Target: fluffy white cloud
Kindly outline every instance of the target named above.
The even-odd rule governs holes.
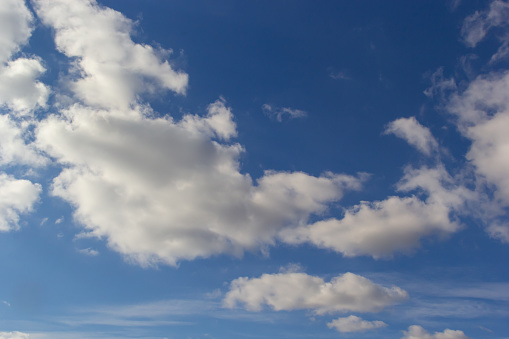
[[[289,119],[302,118],[307,116],[307,112],[306,112],[302,110],[285,107],[280,108],[272,107],[274,106],[268,104],[264,104],[263,106],[262,104],[262,109],[265,114],[271,117],[274,117],[277,121],[282,122],[284,117],[288,116]]]
[[[32,26],[33,16],[25,5],[25,0],[4,0],[0,2],[0,65],[8,61],[15,52],[19,51],[20,45],[27,43],[32,31]]]
[[[335,328],[339,332],[343,333],[356,332],[362,332],[388,326],[387,324],[381,321],[366,321],[359,317],[351,315],[352,316],[342,318],[338,318],[327,324],[328,328]]]
[[[106,238],[111,247],[142,265],[163,262],[174,265],[181,259],[191,259],[223,253],[242,254],[245,249],[253,250],[274,242],[277,232],[282,228],[305,224],[310,214],[324,212],[330,203],[341,198],[344,189],[360,189],[361,180],[350,176],[327,173],[320,177],[314,177],[304,173],[268,172],[254,184],[250,176],[239,172],[238,157],[243,148],[237,144],[221,144],[210,137],[227,138],[236,134],[231,112],[221,99],[209,106],[208,116],[187,116],[177,123],[168,118],[149,119],[140,111],[102,111],[75,105],[62,112],[63,116],[54,115],[40,123],[36,131],[36,144],[66,167],[54,181],[52,193],[70,202],[76,209],[75,218],[95,236]]]
[[[390,123],[384,132],[388,134],[393,134],[407,141],[411,145],[415,147],[424,154],[429,155],[438,150],[438,144],[428,128],[424,127],[417,121],[415,117],[408,118],[400,118]]]
[[[31,211],[36,201],[38,201],[41,190],[40,184],[35,184],[27,180],[18,180],[4,173],[0,173],[0,231],[7,231],[17,228],[20,214],[26,213]]]
[[[17,124],[7,115],[0,115],[0,165],[7,165],[16,164],[36,166],[41,166],[47,163],[47,159],[38,153],[33,145],[27,145],[25,142],[24,133],[25,133],[23,124]]]
[[[277,274],[265,274],[258,278],[241,277],[231,282],[230,289],[225,296],[223,303],[225,307],[233,308],[240,304],[248,310],[259,311],[266,305],[277,311],[288,310],[308,309],[312,310],[317,314],[352,311],[359,312],[375,312],[393,304],[400,302],[408,298],[407,292],[396,286],[389,288],[378,285],[363,277],[352,273],[348,273],[335,277],[329,282],[325,282],[322,278],[308,275],[304,273],[281,273]]]
[[[495,200],[505,206],[509,206],[509,137],[507,130],[509,123],[509,99],[507,95],[509,88],[509,72],[495,73],[484,76],[480,76],[472,82],[466,90],[451,97],[447,107],[450,112],[458,117],[458,123],[461,133],[473,142],[467,156],[475,167],[477,173],[489,183],[495,187]]]
[[[167,89],[184,94],[189,80],[187,74],[175,71],[163,58],[169,51],[158,51],[148,45],[134,43],[129,36],[134,23],[119,12],[101,6],[94,0],[33,0],[37,14],[44,24],[52,27],[55,31],[55,42],[58,49],[70,58],[75,58],[75,71],[78,79],[70,84],[73,91],[85,104],[126,109],[136,100],[139,93],[154,91],[159,88]]]
[[[447,329],[442,332],[436,332],[432,335],[420,326],[415,325],[408,327],[408,331],[404,331],[404,336],[400,339],[470,339],[461,331],[457,330],[453,330]]]
[[[19,58],[15,60],[11,60],[12,56],[19,51],[21,46],[26,44],[31,34],[33,17],[23,0],[7,0],[0,3],[0,106],[6,106],[10,109],[22,114],[26,114],[37,106],[44,106],[47,100],[49,93],[49,88],[40,82],[36,80],[45,70],[38,58]]]
[[[0,332],[0,339],[27,339],[29,338],[29,334],[16,331],[12,331],[14,332]]]
[[[0,66],[0,105],[2,103],[12,110],[25,115],[38,106],[45,107],[50,91],[48,87],[36,79],[46,71],[42,65],[40,60],[36,58],[20,58],[9,62],[3,67]]]
[[[346,210],[342,219],[328,219],[294,229],[284,229],[280,234],[283,241],[293,244],[308,242],[322,248],[332,249],[347,256],[369,255],[376,258],[390,256],[394,252],[407,252],[419,246],[420,239],[425,236],[436,235],[443,237],[454,232],[459,229],[459,224],[450,216],[454,211],[462,209],[465,202],[472,198],[473,193],[460,185],[456,185],[454,181],[443,168],[422,168],[417,170],[408,168],[404,177],[398,185],[398,190],[405,192],[421,190],[428,196],[423,200],[416,196],[402,197],[392,196],[382,201],[368,202],[362,202],[358,205]]]

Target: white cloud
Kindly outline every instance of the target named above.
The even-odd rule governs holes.
[[[401,197],[393,196],[381,201],[369,202],[362,202],[358,205],[346,210],[342,219],[331,219],[319,221],[310,225],[305,225],[295,229],[281,230],[280,235],[283,241],[293,244],[298,244],[308,242],[322,248],[332,249],[346,256],[370,255],[375,258],[391,256],[395,252],[408,252],[419,246],[420,239],[425,236],[436,235],[444,237],[458,230],[460,226],[451,216],[453,212],[462,210],[466,201],[472,198],[473,193],[461,186],[456,185],[454,181],[442,167],[436,168],[423,168],[416,170],[408,167],[405,175],[397,186],[399,191],[405,192],[420,190],[428,196],[423,200],[417,196]]]
[[[287,116],[289,119],[302,118],[307,116],[307,112],[306,112],[302,110],[285,107],[280,108],[274,107],[273,106],[268,104],[264,104],[263,106],[262,104],[262,109],[265,114],[271,117],[274,117],[277,121],[282,122],[284,117]]]
[[[410,144],[426,155],[430,155],[438,150],[438,144],[428,128],[421,125],[413,116],[409,118],[400,118],[390,123],[387,127],[385,131],[386,134],[393,134],[405,140]]]
[[[25,0],[2,0],[0,3],[0,65],[1,65],[9,60],[13,54],[19,51],[20,45],[26,44],[32,32],[32,26],[33,16],[25,5]]]
[[[502,0],[495,0],[491,2],[489,9],[479,12],[478,11],[464,20],[461,32],[463,38],[466,45],[470,47],[475,47],[478,43],[484,39],[489,30],[495,27],[509,25],[509,2]]]
[[[99,255],[99,252],[96,250],[90,248],[87,248],[83,249],[78,249],[78,252],[85,255],[90,256],[95,256]]]
[[[15,122],[7,115],[0,115],[0,165],[13,165],[17,164],[35,166],[42,166],[48,163],[48,159],[41,155],[32,144],[26,144],[24,135],[26,131],[27,124],[20,124]]]
[[[356,332],[362,332],[388,326],[387,324],[381,321],[366,321],[359,317],[351,315],[352,316],[342,318],[338,318],[327,324],[328,328],[335,328],[339,332],[343,333]]]
[[[352,80],[350,79],[352,78],[345,74],[347,73],[341,71],[337,72],[332,72],[332,70],[329,74],[329,77],[335,80]]]
[[[322,278],[308,275],[304,273],[281,273],[277,274],[264,274],[259,278],[251,278],[243,277],[233,280],[230,285],[230,289],[225,296],[223,303],[225,307],[232,308],[240,304],[248,310],[253,311],[261,311],[266,304],[276,311],[287,310],[309,309],[318,314],[352,311],[359,312],[375,312],[393,304],[403,301],[408,298],[407,292],[396,286],[389,288],[378,285],[363,277],[352,273],[348,273],[335,277],[329,282],[325,282]]]
[[[442,66],[434,72],[428,77],[432,85],[423,92],[427,97],[432,98],[438,97],[443,100],[449,94],[453,91],[457,89],[456,82],[454,78],[450,78],[446,79],[444,76],[444,71]],[[462,58],[464,64],[463,68],[468,70],[467,57]]]
[[[0,173],[0,231],[7,231],[18,228],[18,223],[20,215],[31,211],[33,206],[38,199],[41,191],[41,188],[39,184],[34,184],[27,180],[18,180],[4,173]]]
[[[16,331],[12,331],[14,332],[0,332],[0,339],[27,339],[29,338],[29,334]]]
[[[55,31],[55,42],[58,50],[70,58],[75,58],[75,72],[79,78],[69,85],[78,97],[86,104],[112,108],[119,108],[126,109],[136,100],[139,93],[152,92],[159,88],[168,89],[184,95],[188,81],[188,75],[174,70],[167,61],[161,58],[170,51],[158,51],[148,45],[134,43],[130,37],[134,23],[119,12],[101,6],[94,0],[33,0],[37,14],[44,24],[52,27]]]
[[[509,90],[509,72],[501,72],[480,76],[470,83],[466,90],[451,97],[447,105],[448,111],[457,116],[459,129],[464,136],[471,140],[472,144],[466,158],[471,161],[477,174],[478,186],[484,181],[488,186],[488,190],[494,190],[494,197],[485,208],[487,211],[497,206],[505,207],[509,206],[509,135],[506,130],[509,125],[509,98],[507,94]],[[503,222],[495,220],[488,215],[485,221],[493,224],[486,229],[491,235],[506,241],[509,228]]]
[[[13,61],[9,61],[6,65],[0,67],[0,104],[4,104],[10,109],[19,113],[25,115],[38,106],[45,107],[50,91],[48,87],[36,79],[46,71],[39,59],[35,58],[19,58]]]
[[[54,181],[52,193],[76,206],[75,218],[93,235],[107,239],[110,247],[144,266],[160,262],[174,265],[180,260],[226,253],[241,255],[244,250],[254,250],[274,243],[277,232],[284,227],[292,227],[305,223],[310,215],[324,212],[330,203],[340,199],[345,189],[360,189],[361,179],[350,176],[327,173],[318,178],[303,173],[267,172],[254,184],[250,176],[240,173],[238,158],[243,150],[239,144],[222,144],[210,138],[215,136],[225,139],[236,134],[231,112],[221,99],[209,106],[208,116],[185,116],[179,123],[167,118],[149,119],[140,111],[103,111],[76,105],[41,122],[36,131],[36,144],[66,167]]]
[[[15,60],[11,60],[14,54],[19,51],[21,46],[27,43],[32,31],[33,16],[22,0],[5,0],[0,3],[0,106],[5,106],[12,110],[22,114],[27,114],[36,107],[45,105],[49,94],[49,88],[40,82],[36,80],[45,70],[39,59],[35,57],[29,58],[22,57]]]
[[[415,325],[408,327],[408,331],[404,331],[404,336],[400,339],[470,339],[461,331],[457,330],[453,330],[447,329],[442,332],[436,332],[432,335],[420,326]]]

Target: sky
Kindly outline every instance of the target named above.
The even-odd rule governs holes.
[[[0,339],[155,338],[377,338],[426,339],[509,338],[509,215],[509,1],[500,0],[395,1],[223,0],[1,0],[0,15]]]

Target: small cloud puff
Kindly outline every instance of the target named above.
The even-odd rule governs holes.
[[[335,328],[339,332],[343,333],[356,332],[364,332],[368,330],[372,330],[383,327],[387,327],[387,324],[381,321],[366,321],[359,317],[351,315],[352,316],[342,318],[338,318],[327,324],[330,329]]]

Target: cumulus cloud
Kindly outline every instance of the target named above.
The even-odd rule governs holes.
[[[36,79],[46,70],[41,63],[40,59],[35,57],[29,58],[21,57],[15,60],[11,60],[14,54],[20,50],[21,46],[27,43],[32,31],[33,16],[22,0],[5,0],[0,5],[0,106],[5,106],[12,110],[22,114],[27,114],[36,107],[45,105],[49,95],[49,88]]]
[[[41,155],[34,146],[33,144],[26,144],[24,136],[26,124],[25,125],[17,123],[11,119],[8,115],[0,115],[0,165],[12,165],[16,164],[27,165],[38,167],[47,164],[48,159]]]
[[[436,332],[432,335],[420,326],[414,325],[408,328],[408,331],[404,331],[404,336],[400,339],[470,339],[462,332],[464,331],[446,329],[442,332]]]
[[[389,288],[378,285],[366,278],[352,273],[347,273],[332,278],[329,282],[325,282],[322,278],[308,275],[304,273],[280,273],[276,274],[264,274],[259,278],[251,278],[243,277],[233,280],[230,285],[230,289],[225,296],[223,303],[225,307],[232,308],[241,305],[249,311],[260,311],[267,305],[276,311],[289,310],[308,309],[317,314],[352,311],[359,312],[375,312],[393,304],[403,301],[408,298],[408,293],[400,288],[395,286]]]
[[[27,180],[18,180],[11,176],[4,173],[0,173],[0,231],[7,231],[18,228],[18,223],[20,215],[31,211],[35,203],[39,198],[41,188],[39,184],[35,184]]]
[[[289,119],[302,118],[307,116],[307,112],[306,112],[302,110],[285,107],[278,108],[268,104],[264,104],[262,107],[263,112],[267,115],[271,117],[274,117],[278,122],[282,122],[284,117],[287,116]]]
[[[7,62],[13,54],[19,51],[21,45],[23,45],[27,43],[32,31],[32,27],[33,17],[23,0],[5,0],[0,3],[0,64]]]
[[[12,331],[14,332],[0,332],[0,339],[27,339],[29,338],[29,334],[16,331]]]
[[[438,144],[428,128],[424,127],[417,121],[415,117],[408,118],[401,118],[389,123],[385,131],[386,134],[393,134],[407,141],[411,145],[417,148],[418,150],[426,155],[430,155],[438,150]]]
[[[339,332],[343,333],[356,332],[362,332],[388,326],[387,324],[381,321],[366,321],[359,317],[351,315],[350,317],[339,318],[332,321],[326,325],[330,328],[335,328]]]
[[[75,72],[79,77],[69,84],[77,96],[86,104],[108,108],[118,108],[127,109],[137,98],[138,94],[145,92],[152,92],[159,88],[168,89],[184,95],[188,81],[188,75],[173,68],[162,56],[170,51],[158,51],[148,45],[134,43],[131,39],[130,34],[133,28],[133,22],[118,12],[101,6],[94,0],[33,0],[34,6],[37,14],[43,23],[53,28],[55,32],[55,42],[58,50],[70,58],[74,58]]]
[[[212,137],[227,138],[236,134],[231,112],[222,99],[210,105],[206,117],[186,116],[178,123],[169,118],[147,118],[141,111],[106,111],[75,105],[41,122],[36,131],[36,144],[66,167],[53,183],[52,193],[70,202],[76,209],[75,218],[94,236],[106,238],[112,248],[143,265],[159,262],[175,265],[179,259],[191,259],[223,253],[241,254],[246,249],[255,249],[263,245],[272,244],[278,229],[304,224],[310,215],[325,211],[330,203],[341,198],[345,189],[360,189],[361,179],[350,176],[327,173],[318,178],[299,172],[267,172],[254,184],[250,176],[240,173],[238,158],[243,150],[240,145],[219,143]]]
[[[408,167],[405,175],[397,186],[399,191],[406,192],[418,190],[425,194],[427,198],[423,199],[414,195],[405,197],[393,196],[381,201],[369,202],[363,202],[346,210],[342,219],[334,218],[320,221],[294,229],[281,230],[280,235],[283,241],[293,244],[298,244],[308,242],[322,248],[332,249],[346,256],[370,255],[375,258],[391,256],[395,252],[407,252],[419,246],[420,239],[425,236],[436,235],[444,237],[458,230],[460,226],[452,217],[453,212],[461,210],[467,200],[472,198],[473,193],[462,186],[456,184],[443,167],[415,169]]]
[[[467,158],[474,167],[480,183],[485,182],[494,192],[494,197],[490,204],[505,207],[509,206],[509,159],[508,154],[509,136],[506,131],[509,124],[509,100],[507,94],[509,90],[509,72],[498,72],[480,76],[470,83],[467,89],[463,92],[454,94],[450,99],[447,105],[448,111],[458,117],[459,131],[472,142],[471,146],[467,154]],[[488,228],[489,233],[503,239],[507,239],[507,226],[495,221],[490,221],[496,223]]]
[[[19,113],[25,115],[38,106],[45,107],[50,91],[48,87],[36,79],[46,71],[38,58],[19,58],[13,61],[9,61],[4,67],[0,67],[0,101],[10,109]]]

